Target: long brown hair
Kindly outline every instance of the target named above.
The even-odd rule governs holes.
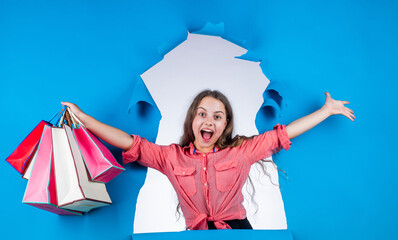
[[[195,139],[192,127],[192,123],[195,116],[197,112],[198,107],[203,98],[207,97],[211,97],[216,99],[222,102],[225,108],[226,112],[226,116],[227,124],[222,134],[217,141],[216,144],[221,150],[227,147],[232,147],[239,146],[243,141],[253,137],[248,137],[236,135],[233,139],[232,137],[234,125],[234,118],[232,108],[230,103],[226,96],[220,92],[216,90],[204,90],[196,96],[188,109],[184,124],[184,132],[181,138],[180,142],[180,146],[184,147],[187,146],[192,142],[194,142]]]

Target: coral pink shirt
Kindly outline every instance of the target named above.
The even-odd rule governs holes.
[[[248,176],[251,165],[260,160],[268,157],[284,148],[288,150],[291,144],[284,126],[277,124],[273,130],[256,136],[252,139],[246,140],[238,147],[230,147],[223,149],[214,148],[214,151],[205,154],[197,151],[192,143],[186,147],[182,147],[177,144],[172,144],[168,146],[160,146],[134,135],[134,144],[131,149],[123,153],[123,160],[124,164],[135,161],[141,164],[158,170],[167,176],[176,192],[186,221],[187,229],[196,230],[208,229],[207,221],[214,221],[215,226],[219,229],[227,229],[231,227],[222,220],[245,219],[246,211],[242,204],[243,200],[242,188]]]

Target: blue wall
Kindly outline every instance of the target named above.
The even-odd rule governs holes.
[[[201,28],[207,22],[217,23],[224,22],[226,38],[249,49],[246,59],[262,59],[261,67],[268,78],[279,82],[280,92],[288,104],[279,121],[285,124],[320,107],[324,100],[323,91],[330,91],[335,98],[350,100],[358,119],[353,123],[342,117],[333,117],[311,131],[293,140],[292,149],[276,156],[279,167],[288,172],[289,180],[281,176],[281,188],[287,214],[288,226],[296,239],[398,239],[398,234],[395,230],[398,208],[397,181],[394,177],[398,169],[398,164],[394,155],[394,138],[397,134],[394,122],[397,117],[395,96],[397,73],[398,3],[391,1],[275,1],[137,1],[12,1],[0,0],[0,101],[2,113],[0,123],[3,127],[0,148],[1,159],[5,159],[41,119],[47,120],[60,109],[60,101],[76,102],[86,111],[100,120],[129,132],[140,134],[152,140],[156,139],[155,123],[146,121],[145,117],[127,113],[131,95],[138,76],[161,59],[157,48],[164,43],[175,45],[183,40],[188,32]],[[107,185],[114,205],[95,210],[82,217],[58,216],[20,203],[27,183],[4,160],[0,164],[2,193],[0,239],[24,239],[28,233],[33,240],[46,234],[45,239],[128,239],[132,233],[136,197],[145,177],[145,169],[136,165],[126,166],[128,170]],[[120,161],[120,151],[114,150]]]

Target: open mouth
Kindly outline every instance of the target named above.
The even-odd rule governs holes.
[[[211,130],[206,129],[202,129],[201,131],[201,135],[204,140],[207,141],[211,139],[213,135],[213,131]]]

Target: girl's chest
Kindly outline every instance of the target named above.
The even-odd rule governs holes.
[[[166,174],[176,189],[180,189],[189,196],[193,196],[197,191],[197,189],[217,189],[218,192],[226,192],[230,190],[232,186],[237,186],[237,183],[241,181],[244,182],[250,169],[249,161],[243,156],[235,152],[228,151],[224,153],[217,152],[204,154],[199,153],[182,157],[170,159],[168,170]]]

